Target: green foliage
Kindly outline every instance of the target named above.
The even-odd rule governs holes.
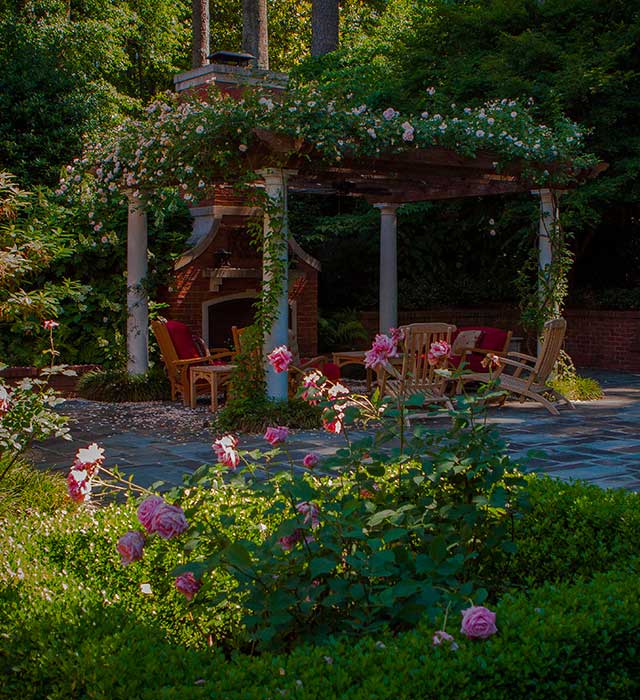
[[[318,324],[319,345],[322,350],[353,350],[361,347],[368,341],[368,335],[362,323],[358,317],[357,311],[353,309],[346,309],[328,315],[319,317]]]
[[[86,373],[80,378],[77,388],[77,392],[80,397],[91,400],[109,402],[133,402],[170,400],[170,386],[163,368],[157,366],[140,375],[131,375],[124,369],[97,370]]]
[[[564,351],[561,351],[554,371],[554,375],[548,384],[553,388],[571,400],[594,400],[603,398],[604,394],[600,385],[595,379],[579,376],[571,359]]]
[[[347,444],[313,471],[300,475],[290,458],[290,471],[270,470],[269,465],[277,462],[280,451],[240,453],[247,467],[225,484],[221,467],[202,468],[192,479],[194,500],[184,511],[193,522],[198,540],[189,545],[189,563],[175,572],[192,571],[200,579],[223,568],[233,579],[245,634],[232,645],[246,643],[261,649],[288,648],[302,640],[318,640],[334,634],[360,635],[390,628],[397,631],[412,625],[419,616],[434,620],[449,606],[458,611],[466,598],[482,603],[488,591],[475,584],[495,550],[511,551],[513,519],[525,506],[521,491],[522,482],[497,435],[473,415],[483,399],[462,398],[450,429],[433,431],[417,426],[410,439],[403,436],[407,402],[409,413],[422,405],[423,397],[401,397],[397,405],[385,399],[352,396],[346,405],[337,400],[345,388],[323,383],[303,388],[307,400],[322,403],[324,424],[337,420],[344,429]],[[226,509],[230,523],[245,518],[244,502],[250,494],[262,501],[262,513],[273,522],[249,538],[226,538],[210,517],[206,504],[211,485],[216,492],[229,491],[238,507]],[[382,421],[373,437],[349,438],[353,422]],[[198,595],[198,606],[215,608],[231,596],[204,589]],[[400,450],[385,451],[385,445],[399,436]]]
[[[640,495],[617,489],[603,490],[597,486],[583,483],[564,484],[548,477],[530,476],[527,480],[532,510],[516,523],[515,537],[519,547],[509,562],[494,560],[491,578],[509,585],[536,587],[548,583],[558,583],[590,578],[597,572],[603,573],[613,569],[625,570],[637,555],[637,543],[640,536]]]
[[[302,698],[421,698],[454,693],[456,697],[495,700],[556,697],[634,699],[640,690],[637,644],[640,614],[637,545],[640,529],[639,495],[582,484],[563,484],[550,478],[527,477],[531,508],[515,524],[516,550],[505,567],[496,549],[483,571],[514,589],[490,606],[497,611],[498,634],[485,642],[465,640],[458,632],[459,617],[450,611],[446,630],[457,638],[458,651],[432,647],[431,635],[443,622],[414,619],[417,629],[392,634],[382,629],[356,640],[341,637],[296,644],[288,654],[224,655],[220,640],[230,633],[241,635],[234,580],[219,569],[212,571],[199,595],[218,596],[218,605],[208,609],[195,601],[187,606],[171,584],[169,570],[185,561],[180,541],[148,541],[144,560],[125,568],[120,565],[114,544],[123,532],[137,526],[133,503],[44,513],[41,494],[31,488],[22,493],[18,518],[9,510],[1,523],[0,613],[6,634],[0,635],[0,697],[32,696],[75,697],[85,693],[104,700],[168,697],[262,698],[283,689]],[[201,486],[185,491],[183,504],[188,513],[196,506],[222,541],[263,541],[263,527],[277,529],[284,519],[253,489],[240,490],[215,478],[207,480],[203,469]],[[193,546],[203,534],[199,526],[188,539]],[[152,594],[142,594],[140,584],[149,583]]]
[[[150,700],[160,697],[189,699],[217,697],[250,700],[286,695],[311,700],[316,698],[362,700],[375,697],[381,700],[412,699],[450,695],[466,700],[507,700],[516,697],[545,700],[550,697],[613,700],[634,700],[640,690],[637,642],[639,632],[640,590],[637,568],[596,577],[592,582],[543,587],[531,595],[517,595],[504,600],[497,608],[498,634],[486,643],[460,639],[458,652],[431,646],[432,627],[422,623],[417,630],[395,636],[381,635],[354,640],[337,640],[320,645],[300,645],[290,654],[227,658],[218,650],[190,650],[171,643],[153,615],[129,614],[120,601],[109,600],[107,605],[99,594],[72,586],[63,592],[59,582],[47,583],[45,595],[33,595],[34,584],[8,579],[1,588],[0,613],[12,634],[0,636],[0,670],[4,679],[0,697],[79,697],[89,694],[98,700]],[[457,619],[449,631],[456,633]]]
[[[552,379],[549,383],[550,386],[570,400],[581,401],[588,401],[602,399],[604,396],[602,388],[596,379],[576,375],[568,378],[560,378]]]
[[[263,396],[248,395],[235,396],[234,394],[214,418],[212,427],[215,433],[240,432],[258,433],[263,431],[269,426],[278,425],[301,429],[317,429],[320,425],[321,410],[299,399],[294,399],[287,401],[272,401]]]
[[[61,166],[80,154],[82,137],[101,128],[112,128],[120,118],[161,89],[170,89],[172,74],[188,66],[189,42],[189,26],[185,21],[190,15],[190,5],[183,1],[149,0],[97,0],[91,3],[68,3],[63,0],[29,0],[17,4],[6,0],[1,4],[0,43],[0,162],[9,167],[27,184],[55,184]]]
[[[48,191],[38,190],[30,195],[19,190],[7,175],[2,179],[0,219],[0,356],[5,362],[16,365],[41,365],[47,362],[48,334],[42,330],[42,319],[54,318],[62,323],[55,331],[56,343],[65,362],[76,364],[88,363],[119,367],[127,361],[123,331],[126,327],[126,209],[97,208],[82,199],[63,204]],[[175,257],[182,252],[190,229],[188,208],[175,192],[161,192],[161,206],[149,211],[149,271],[147,282],[151,313],[157,310],[153,298],[160,285],[167,283]]]
[[[0,481],[0,519],[11,516],[15,518],[22,517],[26,514],[35,510],[44,514],[48,514],[60,509],[67,504],[67,488],[64,480],[60,475],[36,470],[23,460],[17,459],[5,478]],[[10,458],[5,455],[0,457],[0,474],[8,465]]]
[[[67,419],[53,409],[62,401],[43,379],[24,379],[17,387],[8,387],[0,379],[0,458],[3,463],[0,472],[0,482],[6,477],[10,470],[19,460],[20,456],[35,442],[42,441],[50,437],[59,437],[70,439],[67,426]],[[52,367],[50,371],[54,372],[58,368]]]

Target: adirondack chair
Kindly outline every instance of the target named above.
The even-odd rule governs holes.
[[[233,354],[230,350],[222,348],[216,349],[209,349],[201,338],[192,334],[188,326],[180,322],[163,320],[151,320],[151,327],[160,349],[161,355],[171,386],[171,399],[176,400],[179,394],[182,398],[184,405],[189,405],[191,401],[190,390],[189,367],[218,364],[232,361]],[[209,386],[196,385],[196,392],[209,393]]]
[[[379,390],[384,394],[394,396],[404,395],[406,397],[416,394],[423,394],[424,404],[441,403],[449,408],[453,408],[450,398],[446,394],[448,379],[437,373],[435,367],[429,364],[428,355],[431,346],[434,342],[445,341],[451,345],[451,338],[457,327],[444,323],[417,323],[401,327],[405,339],[401,342],[402,362],[401,368],[388,361],[378,373]]]
[[[523,402],[528,398],[541,403],[552,415],[560,415],[557,407],[544,394],[551,395],[571,408],[575,408],[571,401],[546,383],[556,363],[563,344],[566,331],[566,319],[558,318],[545,323],[539,356],[535,357],[517,352],[509,352],[506,356],[499,359],[500,364],[493,373],[485,372],[462,375],[462,383],[475,382],[487,382],[492,379],[497,382],[497,388],[515,394]]]

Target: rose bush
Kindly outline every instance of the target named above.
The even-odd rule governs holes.
[[[407,415],[419,404],[401,396],[396,399],[360,396],[312,371],[303,379],[299,392],[322,409],[326,430],[342,433],[346,446],[322,461],[309,454],[296,465],[288,456],[288,430],[271,426],[264,435],[266,450],[245,451],[236,436],[224,435],[212,443],[218,464],[202,467],[184,487],[169,494],[174,505],[163,504],[155,497],[141,504],[139,518],[145,528],[174,537],[186,532],[183,564],[173,571],[185,595],[204,616],[213,615],[222,602],[238,606],[244,631],[236,642],[268,648],[288,647],[297,640],[339,632],[357,635],[386,627],[401,630],[423,615],[435,621],[445,609],[462,610],[471,601],[478,607],[488,594],[481,584],[483,566],[499,551],[512,552],[512,523],[522,506],[523,481],[496,434],[477,417],[484,398],[461,397],[450,427],[432,429],[418,425],[407,438],[402,429]],[[232,540],[221,533],[207,508],[208,492],[212,487],[229,504],[220,516],[227,525],[247,516],[238,506],[250,496],[262,504],[251,536]],[[230,576],[234,586],[221,597],[206,584],[220,570]],[[378,339],[378,345],[388,356],[395,349],[395,341]],[[403,434],[400,450],[389,450],[389,444]],[[363,436],[354,430],[364,427],[374,428]],[[277,365],[285,354],[281,351],[271,359]],[[168,519],[160,528],[161,515]]]

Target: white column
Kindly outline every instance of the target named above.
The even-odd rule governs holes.
[[[553,259],[553,255],[551,238],[554,234],[559,224],[559,211],[558,202],[561,192],[548,189],[541,189],[533,192],[540,196],[540,208],[538,238],[538,264],[540,273],[538,294],[542,305],[547,303],[548,287],[551,282],[550,276],[551,272],[550,267]],[[548,317],[555,317],[558,313],[558,308],[549,309]],[[542,351],[541,340],[539,337],[537,345],[538,355]]]
[[[396,204],[381,203],[373,205],[381,211],[380,242],[380,267],[379,290],[379,323],[380,333],[388,334],[389,328],[398,326],[397,305],[397,210],[400,205]]]
[[[288,302],[288,234],[287,211],[287,178],[296,171],[277,169],[265,169],[257,173],[263,178],[267,195],[279,212],[277,219],[273,220],[267,211],[264,216],[263,289],[268,292],[269,288],[275,285],[278,289],[277,309],[270,332],[265,336],[264,351],[265,356],[275,348],[281,345],[288,346],[289,313]],[[277,373],[267,362],[266,371],[267,397],[285,401],[288,397],[288,372]]]
[[[127,239],[127,352],[128,356],[127,369],[130,374],[142,374],[148,370],[148,334],[149,330],[148,311],[148,299],[146,290],[144,286],[146,280],[148,267],[147,248],[147,218],[144,206],[139,198],[129,195]]]

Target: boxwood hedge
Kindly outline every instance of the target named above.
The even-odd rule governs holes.
[[[0,698],[154,698],[324,698],[434,698],[444,695],[460,698],[635,698],[640,696],[640,548],[640,495],[579,484],[565,485],[547,478],[529,478],[532,509],[514,527],[519,550],[512,558],[497,558],[492,572],[499,634],[485,642],[464,641],[458,631],[459,620],[451,620],[447,627],[461,645],[458,651],[431,647],[432,627],[421,621],[413,631],[398,635],[298,646],[290,655],[227,656],[198,633],[197,606],[191,611],[166,579],[166,571],[176,564],[179,549],[167,551],[165,566],[146,562],[123,570],[113,547],[119,535],[134,523],[131,505],[112,506],[92,512],[60,511],[48,497],[39,505],[54,511],[50,514],[22,509],[19,519],[7,517],[0,524]],[[234,624],[234,612],[229,610],[217,621],[223,630]],[[153,595],[141,595],[140,582],[150,582]],[[222,590],[230,583],[221,578],[214,583]]]
[[[457,634],[459,650],[431,647],[432,630],[422,625],[398,637],[365,638],[356,643],[339,641],[321,646],[300,646],[287,656],[266,654],[256,657],[238,655],[230,659],[215,650],[192,650],[169,642],[152,619],[136,620],[117,604],[106,606],[94,595],[87,597],[69,589],[51,601],[41,598],[24,599],[19,586],[5,588],[0,608],[6,632],[0,635],[0,671],[3,681],[0,698],[88,698],[116,700],[176,698],[224,698],[228,700],[275,700],[283,697],[331,700],[384,700],[453,697],[462,700],[495,700],[567,698],[635,700],[640,692],[640,580],[637,567],[595,576],[593,580],[569,585],[547,585],[529,594],[506,596],[497,607],[498,635],[484,642],[461,639],[451,622],[450,631]]]

